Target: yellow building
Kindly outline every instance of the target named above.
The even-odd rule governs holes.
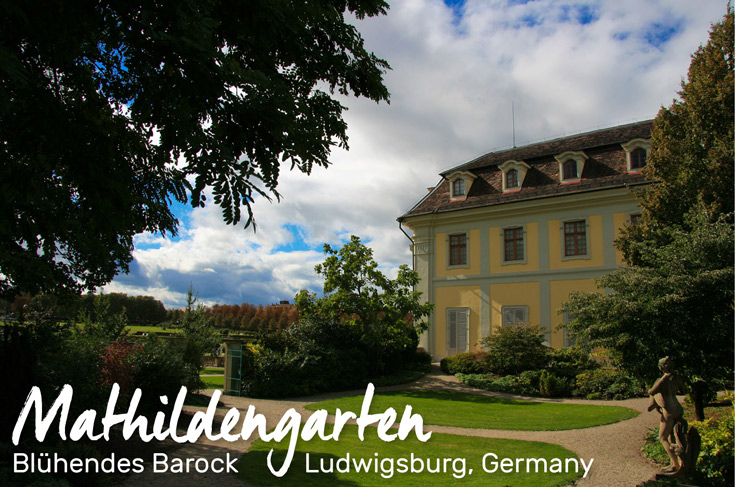
[[[491,153],[442,173],[440,183],[397,221],[412,230],[414,267],[422,278],[418,287],[426,300],[435,304],[429,330],[421,337],[421,345],[436,358],[478,349],[480,339],[499,327],[517,322],[539,325],[546,333],[548,345],[557,348],[569,345],[563,324],[567,318],[559,310],[572,291],[593,291],[595,279],[623,264],[622,257],[613,244],[620,230],[640,212],[630,187],[646,183],[640,170],[646,164],[652,121],[646,121]]]

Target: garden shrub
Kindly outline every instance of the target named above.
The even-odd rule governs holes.
[[[609,368],[602,368],[591,370],[577,375],[575,381],[574,395],[585,397],[592,399],[600,398],[605,399],[621,399],[645,395],[645,389],[641,383],[624,372],[617,369]]]
[[[511,374],[518,375],[524,371],[542,369],[547,366],[549,359],[549,348],[544,345],[545,337],[538,326],[532,326],[520,323],[512,326],[502,326],[493,333],[481,340],[481,345],[488,351],[483,361],[488,371],[498,375],[506,375]]]
[[[154,334],[143,340],[139,352],[131,356],[132,376],[132,387],[141,389],[142,395],[138,410],[144,414],[166,409],[160,402],[159,397],[165,394],[169,399],[168,409],[172,408],[176,397],[182,385],[191,391],[203,388],[198,369],[191,364],[184,361],[183,357],[177,350],[177,346],[172,344],[171,340],[159,339]]]
[[[539,380],[539,385],[538,390],[541,395],[547,397],[558,397],[569,396],[572,391],[572,387],[570,383],[566,378],[557,376],[545,369],[541,374]]]
[[[696,427],[701,437],[701,447],[697,469],[710,483],[714,487],[722,487],[731,486],[735,473],[733,465],[733,430],[735,426],[735,410],[731,410],[726,416],[718,421],[713,418],[700,422],[695,421],[691,422],[690,427]]]
[[[730,408],[724,416],[711,417],[702,422],[694,421],[689,423],[689,428],[696,428],[701,438],[701,447],[694,476],[697,485],[709,487],[728,487],[733,485],[732,480],[735,473],[733,466],[733,429],[735,425],[735,410]],[[658,438],[659,429],[656,427],[649,430],[643,449],[644,455],[660,465],[668,465],[669,459]],[[665,484],[644,483],[638,487],[654,487]]]
[[[468,374],[479,374],[488,372],[484,360],[487,354],[486,352],[467,352],[443,358],[440,362],[440,366],[443,372],[453,375],[457,373]]]
[[[427,371],[428,372],[431,368],[432,363],[433,359],[431,354],[422,349],[418,349],[415,354],[412,362],[413,368]]]
[[[252,397],[288,397],[310,395],[325,392],[363,387],[367,383],[368,373],[367,366],[368,360],[360,345],[359,329],[347,323],[324,319],[311,318],[302,320],[283,331],[262,337],[258,346],[244,349],[241,373],[243,394]]]
[[[548,368],[555,376],[570,379],[572,384],[578,374],[599,368],[598,362],[591,358],[589,353],[575,346],[549,350],[549,359]]]

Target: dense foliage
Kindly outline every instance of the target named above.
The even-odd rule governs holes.
[[[433,306],[421,302],[420,293],[412,290],[419,278],[416,273],[403,266],[394,280],[389,279],[378,270],[378,265],[372,258],[372,251],[355,236],[338,251],[325,244],[326,260],[316,267],[316,272],[325,277],[324,296],[320,298],[303,290],[296,297],[296,304],[301,320],[283,331],[260,335],[258,346],[249,346],[244,353],[242,372],[243,393],[247,395],[277,397],[309,395],[329,391],[363,387],[368,381],[414,367],[425,368],[430,365],[425,354],[417,354],[418,334],[427,327],[423,321]]]
[[[239,305],[222,305],[216,304],[205,309],[206,313],[210,315],[214,326],[219,329],[253,331],[281,330],[298,321],[299,316],[295,306],[290,304],[254,305],[247,303],[243,303]],[[184,313],[183,309],[167,310],[167,321],[175,324],[180,322]]]
[[[734,99],[733,12],[728,7],[728,14],[711,29],[709,42],[693,55],[687,79],[682,84],[681,99],[668,108],[662,108],[654,122],[651,153],[645,173],[655,181],[638,196],[643,212],[640,224],[625,229],[617,243],[630,264],[598,280],[599,288],[613,292],[574,294],[564,308],[576,319],[567,327],[591,347],[605,347],[616,364],[640,379],[651,381],[658,375],[657,361],[664,356],[672,356],[676,369],[693,388],[698,419],[704,419],[703,399],[714,390],[732,386],[735,339],[733,332],[733,141]]]
[[[696,485],[704,487],[731,487],[735,470],[735,462],[733,444],[733,430],[735,426],[735,410],[732,403],[733,396],[730,392],[722,402],[714,403],[714,415],[704,421],[689,421],[689,428],[696,428],[701,438],[701,447],[694,478]],[[669,464],[669,458],[658,438],[658,428],[653,428],[649,431],[643,451],[648,458],[663,466]],[[659,487],[658,483],[648,482],[640,485],[640,487]],[[690,415],[687,410],[685,417]]]
[[[621,399],[643,395],[645,391],[642,383],[623,371],[603,366],[598,362],[590,358],[590,354],[578,347],[555,349],[545,348],[534,356],[533,360],[525,359],[516,364],[525,364],[530,367],[518,367],[519,373],[509,373],[497,368],[495,359],[487,360],[493,355],[487,351],[472,352],[446,357],[441,361],[442,368],[445,372],[454,374],[464,382],[471,386],[491,391],[533,396],[552,397],[583,397],[589,399]],[[517,327],[508,335],[513,335],[513,340],[496,341],[495,343],[510,343],[512,346],[508,353],[528,342],[529,348],[538,343],[537,331],[533,328]],[[502,349],[494,353],[500,353]]]
[[[413,354],[417,347],[419,334],[429,326],[424,320],[433,308],[432,304],[422,302],[421,293],[413,290],[419,280],[418,274],[404,265],[400,267],[396,279],[390,279],[383,274],[372,256],[372,250],[363,244],[358,237],[352,236],[350,241],[339,249],[335,249],[325,243],[324,250],[327,256],[324,262],[315,267],[316,273],[324,277],[323,296],[319,298],[313,293],[303,290],[296,295],[295,302],[300,316],[304,318],[325,318],[354,327],[359,335],[361,346],[367,357],[370,374],[375,375],[393,371],[400,366],[400,357],[405,353]]]
[[[95,318],[95,308],[101,305],[107,307],[112,314],[118,314],[124,311],[128,324],[158,324],[167,320],[167,310],[161,301],[151,296],[129,296],[123,293],[94,294],[90,293],[79,296],[66,295],[62,297],[43,293],[33,296],[24,293],[7,300],[0,300],[0,311],[4,316],[4,321],[15,321],[22,322],[25,311],[29,308],[37,309],[42,308],[49,312],[49,317],[59,321],[68,321],[83,320],[88,316]]]
[[[492,333],[481,340],[481,346],[488,352],[484,359],[490,372],[500,375],[517,375],[527,370],[533,370],[543,368],[548,362],[548,347],[544,346],[545,336],[539,327],[520,323],[513,325],[499,327]]]
[[[2,183],[0,209],[0,294],[93,289],[109,282],[120,269],[128,270],[134,235],[145,231],[175,235],[178,224],[170,209],[172,199],[202,207],[210,190],[227,223],[236,224],[244,207],[247,226],[253,222],[252,203],[255,196],[278,197],[277,184],[282,165],[309,174],[314,166],[327,166],[332,146],[347,147],[345,109],[334,94],[364,96],[378,102],[389,98],[382,77],[389,65],[366,50],[360,33],[346,19],[379,16],[389,8],[383,0],[345,0],[276,2],[261,0],[244,2],[184,0],[149,2],[50,2],[41,7],[25,1],[4,1],[0,17],[0,176]]]

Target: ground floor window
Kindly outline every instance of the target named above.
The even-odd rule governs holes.
[[[519,323],[528,323],[528,306],[504,306],[501,308],[502,318],[502,326],[510,326]]]
[[[447,310],[447,355],[455,355],[459,353],[463,353],[468,351],[469,323],[469,308],[452,308]]]

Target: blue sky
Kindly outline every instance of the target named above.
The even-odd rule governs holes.
[[[254,206],[258,231],[224,225],[218,207],[191,209],[178,204],[173,207],[182,224],[176,239],[145,234],[137,236],[130,274],[117,276],[103,291],[156,296],[169,308],[181,306],[191,283],[204,303],[238,304],[244,302],[267,304],[289,299],[301,288],[319,291],[323,285],[312,269],[323,260],[322,243],[338,245],[354,234],[368,242],[386,273],[393,275],[400,264],[411,264],[408,240],[395,221],[439,181],[439,172],[495,149],[512,145],[511,102],[515,108],[516,145],[656,116],[661,105],[670,105],[687,71],[691,55],[708,37],[709,26],[725,14],[727,1],[653,0],[565,1],[528,0],[395,0],[387,16],[355,22],[370,49],[393,66],[384,79],[391,94],[391,105],[350,98],[339,100],[346,105],[350,151],[334,150],[330,169],[316,168],[310,176],[283,170],[278,189],[283,197],[279,204],[257,197]]]

